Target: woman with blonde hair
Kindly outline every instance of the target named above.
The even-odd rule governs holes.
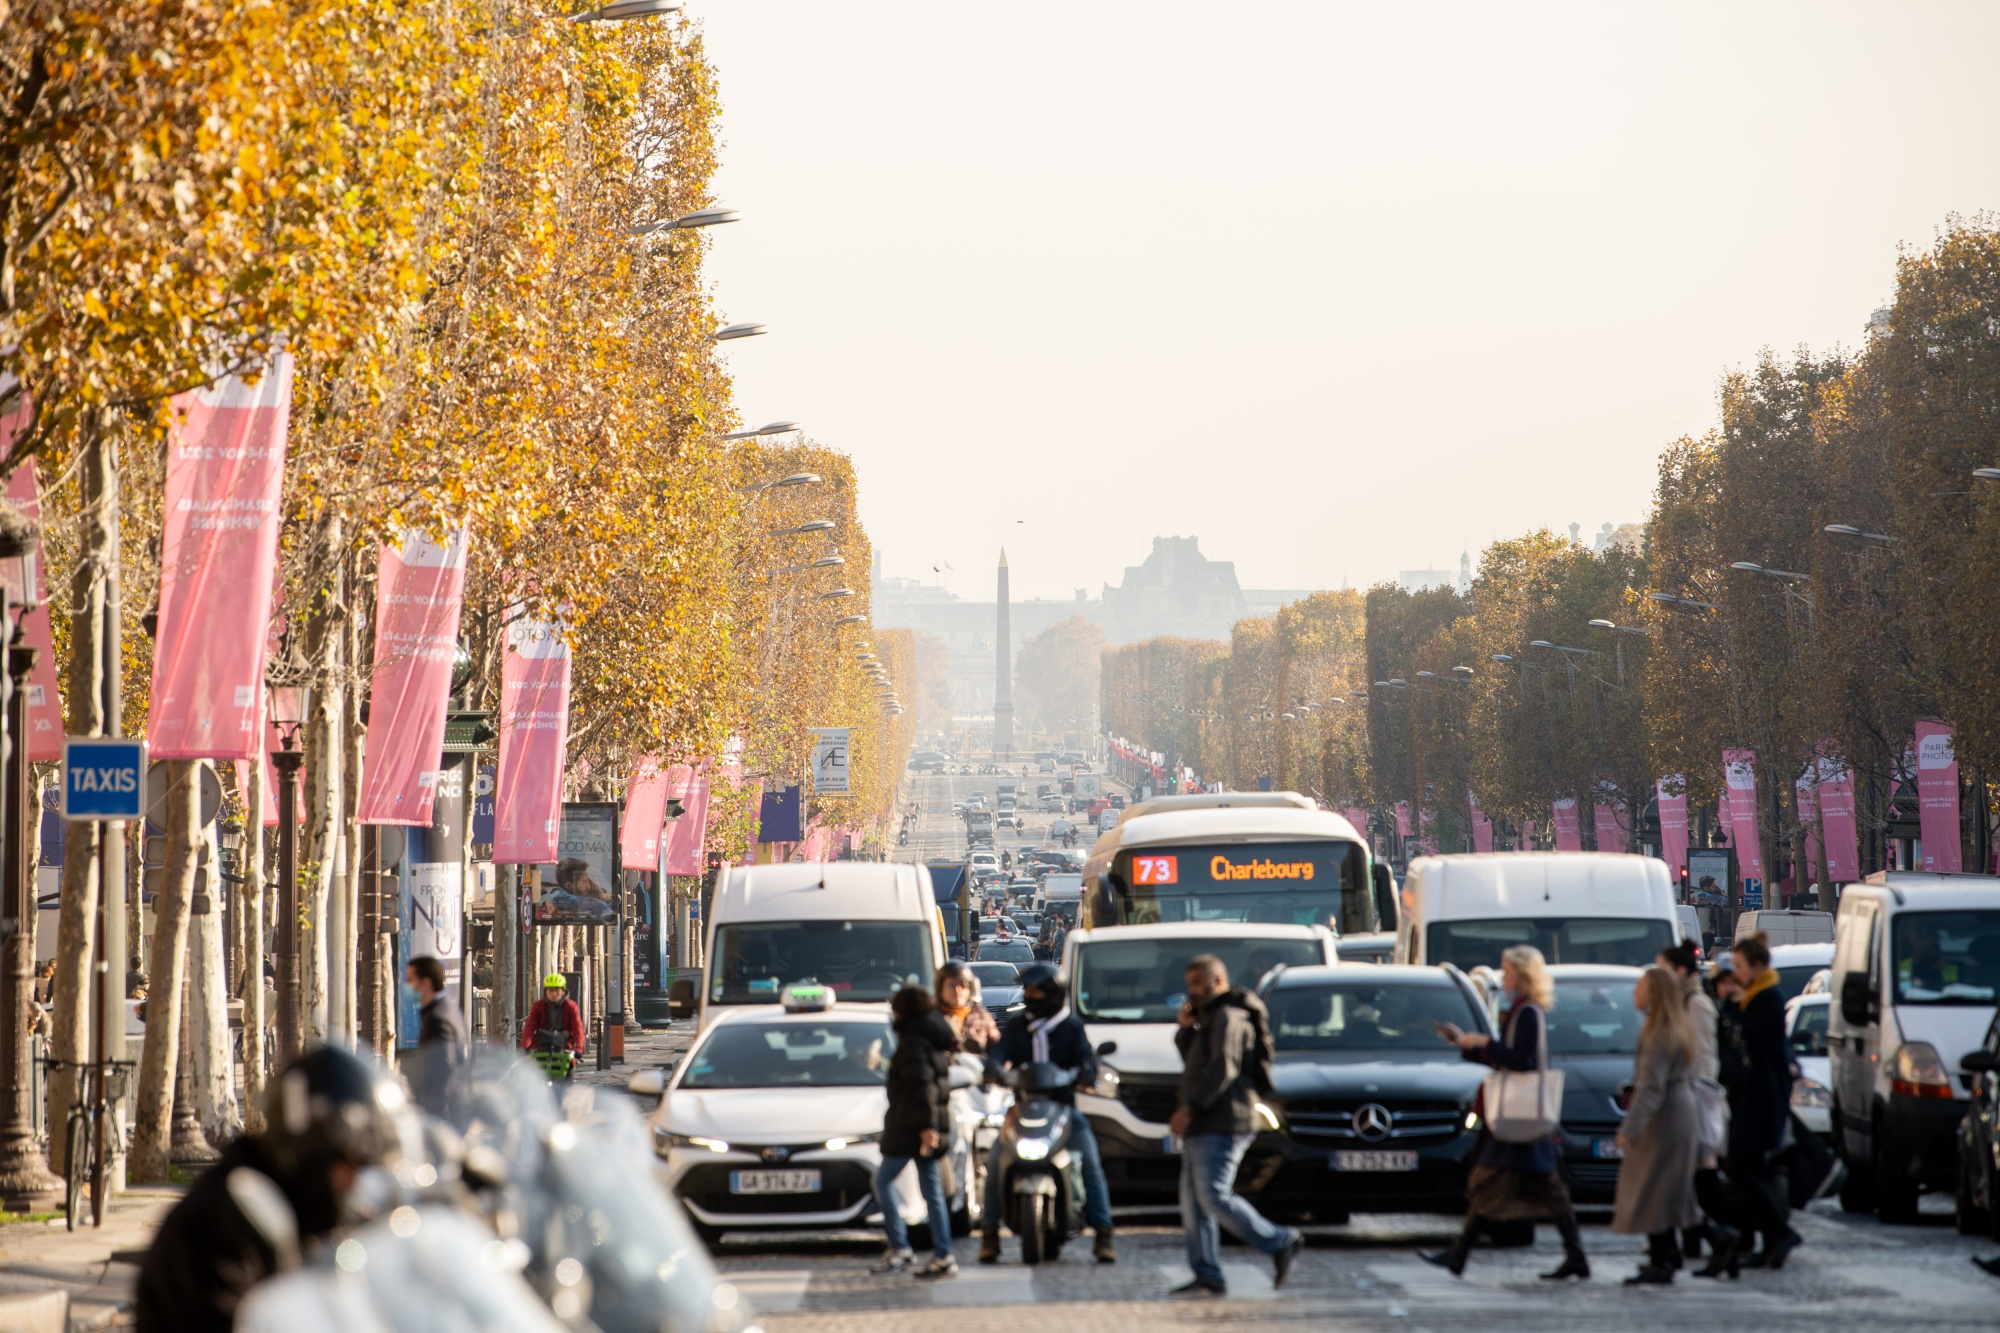
[[[1467,1183],[1468,1214],[1460,1236],[1448,1250],[1420,1256],[1459,1277],[1480,1234],[1495,1222],[1548,1220],[1558,1227],[1566,1257],[1561,1267],[1541,1275],[1546,1280],[1588,1279],[1590,1272],[1570,1198],[1557,1170],[1553,1133],[1527,1142],[1504,1142],[1494,1138],[1482,1119],[1481,1135]],[[1499,985],[1510,1002],[1501,1020],[1502,1039],[1462,1031],[1452,1024],[1440,1024],[1441,1035],[1461,1048],[1463,1058],[1503,1070],[1532,1072],[1546,1065],[1546,1014],[1553,1001],[1553,985],[1539,949],[1521,943],[1503,951]]]
[[[1649,1239],[1649,1258],[1626,1285],[1669,1285],[1681,1263],[1679,1230],[1700,1224],[1694,1180],[1701,1161],[1700,1124],[1692,1083],[1699,1044],[1678,977],[1658,964],[1646,968],[1635,985],[1632,1000],[1646,1016],[1636,1047],[1632,1090],[1626,1119],[1615,1140],[1624,1153],[1617,1184],[1613,1230],[1622,1234],[1645,1234]]]

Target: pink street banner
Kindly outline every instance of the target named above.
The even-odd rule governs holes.
[[[157,635],[151,689],[149,752],[152,759],[251,758],[256,754],[267,624],[263,614],[273,586],[293,367],[290,354],[279,353],[254,385],[236,376],[172,400],[176,419],[168,440]]]
[[[41,549],[27,560],[24,579],[22,561],[6,560],[3,582],[14,604],[29,603],[33,608],[22,620],[23,645],[39,653],[27,685],[29,730],[28,757],[31,762],[50,762],[62,758],[64,731]],[[35,462],[32,458],[9,475],[6,496],[28,519],[40,522],[40,502]],[[23,396],[5,419],[0,419],[0,457],[8,453],[28,414],[28,403]]]
[[[376,631],[364,767],[356,817],[357,823],[430,826],[463,600],[467,561],[467,534],[462,528],[438,544],[416,529],[404,532],[400,548],[383,543],[379,559]]]
[[[1830,742],[1822,742],[1815,764],[1817,769],[1817,800],[1821,835],[1824,840],[1828,874],[1836,885],[1860,880],[1855,796],[1851,771],[1845,762],[1834,754]]]
[[[1410,801],[1399,801],[1394,804],[1394,814],[1398,835],[1404,838],[1408,838],[1412,835],[1411,812]]]
[[[1755,766],[1756,752],[1748,750],[1724,750],[1723,757],[1727,813],[1731,828],[1731,842],[1737,854],[1738,872],[1741,877],[1763,880],[1765,873],[1761,858]]]
[[[1916,724],[1916,782],[1918,794],[1923,870],[1944,873],[1962,872],[1962,842],[1960,818],[1959,768],[1955,755],[1953,727],[1943,722],[1921,721]]]
[[[669,775],[655,756],[650,755],[638,760],[629,786],[621,833],[621,864],[630,869],[650,870],[659,865],[661,837],[669,791]]]
[[[684,811],[681,818],[666,827],[662,849],[662,874],[681,876],[699,876],[705,873],[706,826],[710,793],[710,779],[685,766],[678,766],[670,771],[668,794],[680,798]]]
[[[1595,785],[1593,808],[1594,832],[1597,850],[1601,852],[1625,852],[1628,846],[1624,818],[1626,804],[1615,788],[1600,780]]]
[[[1578,852],[1582,851],[1577,800],[1571,796],[1554,800],[1552,808],[1552,821],[1554,833],[1554,847],[1555,851]]]
[[[509,626],[503,666],[495,798],[495,864],[547,865],[556,862],[572,658],[560,627],[550,622],[520,617]]]
[[[1688,802],[1685,779],[1683,775],[1669,775],[1659,779],[1656,788],[1662,843],[1662,856],[1677,883],[1686,866],[1689,846]]]
[[[1347,807],[1342,813],[1356,831],[1366,837],[1368,830],[1368,812],[1358,807]]]

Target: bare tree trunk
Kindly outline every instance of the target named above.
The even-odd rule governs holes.
[[[155,928],[150,958],[146,1030],[142,1049],[131,1171],[134,1180],[158,1183],[168,1179],[175,1078],[178,1064],[182,993],[187,973],[189,909],[195,873],[199,810],[195,787],[196,761],[168,761],[169,782],[166,805],[166,851],[154,904]]]
[[[246,1133],[261,1133],[264,1128],[265,997],[264,962],[265,921],[267,916],[264,888],[263,764],[261,756],[246,765],[246,781],[242,795],[244,808],[242,911],[245,942],[243,954],[243,1064],[244,1116]],[[265,730],[260,709],[256,730],[261,746]]]
[[[79,526],[76,562],[70,581],[68,617],[70,631],[65,730],[71,736],[104,736],[103,667],[107,597],[117,566],[117,475],[113,447],[101,419],[87,423],[79,452]],[[80,822],[69,825],[62,876],[51,1026],[51,1055],[72,1065],[90,1059],[90,967],[96,932],[101,824]],[[59,1068],[50,1075],[46,1087],[50,1161],[65,1161],[67,1113],[75,1098],[75,1076],[70,1068]],[[108,984],[122,988],[124,977],[112,977]]]
[[[223,896],[226,887],[221,878],[215,824],[202,830],[201,858],[208,871],[207,913],[191,916],[191,934],[189,998],[189,1065],[194,1098],[194,1112],[209,1143],[223,1145],[242,1132],[243,1122],[235,1092],[228,1012],[229,995],[225,971]]]
[[[306,655],[315,672],[311,717],[306,728],[307,834],[301,856],[303,871],[299,888],[302,901],[302,1026],[305,1046],[325,1042],[329,1035],[329,900],[339,865],[345,728],[341,620],[345,613],[341,567],[337,561],[326,560],[325,591],[318,597],[306,625]],[[328,520],[319,539],[322,552],[338,551],[343,528],[337,516]]]
[[[360,719],[360,687],[352,684],[344,692],[341,712],[343,767],[338,836],[341,850],[339,873],[334,891],[340,906],[341,926],[330,934],[330,947],[336,959],[333,970],[337,982],[338,1002],[335,1008],[333,1030],[343,1045],[353,1048],[357,1036],[359,988],[357,935],[360,918],[359,895],[362,856],[360,827],[355,821],[361,784],[362,743],[365,731]],[[349,614],[343,621],[343,659],[351,673],[359,661],[359,617]]]

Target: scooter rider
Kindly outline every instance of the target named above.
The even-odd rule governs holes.
[[[566,1031],[568,1039],[568,1049],[580,1057],[586,1045],[586,1034],[579,1006],[567,997],[565,977],[561,974],[552,972],[543,979],[543,998],[532,1005],[522,1031],[519,1047],[524,1051],[533,1049],[536,1036],[545,1028]]]
[[[1088,1087],[1097,1080],[1097,1059],[1082,1021],[1071,1012],[1068,1003],[1068,978],[1061,968],[1050,962],[1035,962],[1020,970],[1024,1010],[1008,1020],[987,1059],[989,1068],[1012,1069],[1035,1063],[1049,1063],[1075,1073],[1076,1084]],[[1071,1142],[1082,1164],[1086,1218],[1095,1233],[1094,1255],[1099,1263],[1116,1262],[1109,1194],[1099,1151],[1087,1119],[1078,1113],[1072,1116]],[[988,1161],[979,1262],[992,1265],[1000,1258],[999,1224],[1001,1215],[1001,1145],[997,1142]],[[1074,1089],[1067,1087],[1044,1094],[1052,1099],[1074,1105]]]
[[[238,1306],[252,1286],[275,1274],[301,1265],[303,1248],[334,1231],[342,1219],[342,1205],[363,1168],[390,1163],[401,1155],[403,1140],[397,1117],[405,1104],[401,1085],[360,1057],[326,1045],[296,1058],[272,1083],[267,1129],[231,1143],[163,1220],[143,1260],[136,1291],[135,1322],[138,1330],[208,1330],[225,1333],[234,1325]]]

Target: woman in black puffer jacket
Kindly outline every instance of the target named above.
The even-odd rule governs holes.
[[[890,1003],[898,1042],[887,1071],[888,1106],[881,1143],[882,1161],[873,1181],[876,1201],[883,1217],[887,1244],[884,1260],[872,1271],[887,1274],[911,1269],[915,1258],[891,1187],[905,1169],[914,1166],[928,1212],[934,1256],[928,1265],[915,1271],[918,1277],[943,1277],[957,1274],[940,1164],[951,1140],[949,1069],[957,1041],[951,1026],[937,1009],[931,993],[917,985],[899,990]]]

